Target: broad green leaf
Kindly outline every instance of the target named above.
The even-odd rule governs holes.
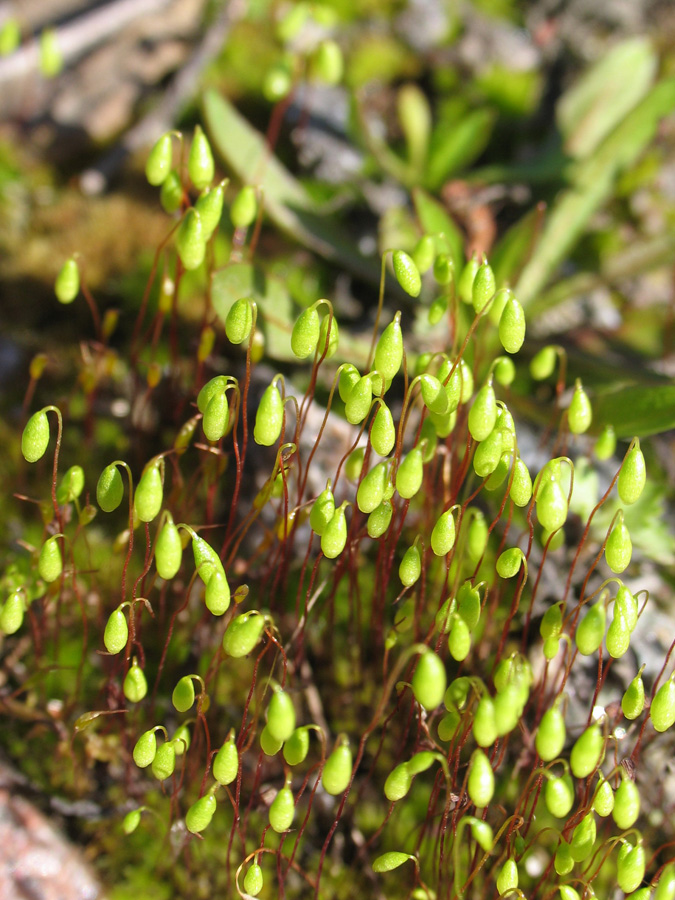
[[[278,227],[296,240],[330,261],[344,266],[357,275],[375,284],[379,284],[379,262],[362,256],[348,234],[336,223],[334,215],[323,215],[306,190],[269,150],[263,136],[251,126],[229,102],[214,90],[207,90],[203,98],[203,108],[206,125],[214,147],[229,167],[243,183],[259,186],[263,193],[265,211]]]
[[[675,109],[675,77],[658,83],[640,103],[603,142],[595,154],[574,168],[571,187],[560,194],[549,215],[535,253],[523,271],[514,290],[518,298],[526,307],[542,290],[553,273],[577,242],[592,216],[611,195],[616,177],[624,169],[636,161],[640,154],[652,139],[661,119]]]
[[[532,254],[542,226],[545,205],[541,204],[527,213],[506,232],[490,253],[489,260],[494,273],[496,282],[499,287],[514,283],[520,272]]]
[[[584,74],[563,96],[558,104],[556,112],[558,124],[565,140],[565,149],[568,154],[576,158],[588,157],[600,143],[648,91],[656,72],[658,59],[650,42],[644,38],[634,38],[623,42],[614,47]]]
[[[464,240],[461,232],[441,203],[433,198],[420,187],[413,191],[413,201],[418,218],[423,231],[429,234],[444,234],[449,247],[449,251],[454,263],[456,276],[460,273],[465,261],[464,254]]]
[[[613,424],[618,438],[626,438],[634,436],[643,437],[663,432],[675,428],[675,384],[650,386],[630,386],[593,398],[593,425],[600,427],[605,424]]]
[[[460,122],[438,127],[432,136],[425,180],[425,186],[432,191],[436,190],[449,178],[473,162],[483,151],[489,142],[496,118],[495,113],[489,109],[479,109],[465,115]]]

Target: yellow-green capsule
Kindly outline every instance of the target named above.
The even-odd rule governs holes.
[[[669,729],[675,722],[675,684],[671,678],[658,689],[651,704],[649,713],[654,729],[658,732],[663,732]]]
[[[573,775],[578,778],[584,778],[591,774],[600,763],[604,748],[604,739],[600,727],[597,723],[590,726],[582,733],[573,746],[570,757],[570,767]]]
[[[295,729],[296,721],[295,711],[292,700],[287,692],[279,688],[273,691],[267,711],[267,727],[271,735],[276,739],[283,742],[289,739]]]
[[[453,516],[454,508],[450,508],[440,515],[431,532],[430,542],[432,550],[436,556],[444,556],[451,551],[455,544],[456,532],[455,522]]]
[[[182,545],[180,535],[171,515],[166,512],[166,520],[157,538],[155,549],[155,562],[158,573],[163,580],[170,580],[175,576],[180,568],[182,557]]]
[[[602,642],[605,634],[606,620],[606,611],[604,605],[600,602],[592,605],[582,620],[577,626],[575,636],[575,642],[580,653],[586,656],[596,653]]]
[[[643,665],[622,696],[621,704],[624,715],[627,719],[632,720],[638,717],[643,711],[645,704],[645,690],[642,675],[645,666]]]
[[[315,307],[311,307],[303,311],[295,323],[291,335],[291,349],[294,355],[299,359],[305,359],[314,354],[319,340],[320,328],[320,321],[318,312]]]
[[[172,215],[179,210],[183,199],[183,188],[179,174],[177,170],[172,169],[162,183],[160,193],[160,203],[167,214]]]
[[[340,555],[345,547],[347,538],[347,525],[345,513],[345,509],[347,502],[346,500],[336,511],[321,536],[321,549],[323,553],[327,558],[332,559]]]
[[[400,496],[406,499],[411,499],[419,490],[422,484],[423,476],[423,459],[421,449],[417,446],[412,449],[402,460],[396,472],[396,488]]]
[[[44,410],[40,410],[32,415],[26,424],[22,433],[22,442],[21,440],[22,453],[26,461],[33,463],[38,461],[44,454],[48,446],[50,434],[48,417]]]
[[[146,177],[149,183],[153,186],[161,186],[168,176],[172,165],[172,140],[171,133],[167,132],[158,139],[152,148],[147,158],[145,168]]]
[[[494,794],[494,774],[488,758],[483,750],[478,749],[473,752],[469,765],[467,791],[471,800],[477,808],[484,808],[488,806]]]
[[[480,389],[476,396],[469,412],[468,425],[471,436],[476,442],[484,441],[491,433],[495,425],[497,417],[497,405],[491,379]]]
[[[630,562],[632,554],[632,544],[629,531],[624,522],[622,515],[619,515],[615,521],[608,536],[605,546],[605,559],[610,570],[616,574],[620,574],[626,569]]]
[[[329,485],[324,490],[316,499],[313,504],[310,513],[310,526],[316,535],[321,536],[335,513],[335,501],[333,493]]]
[[[80,283],[79,268],[76,259],[72,257],[65,261],[57,277],[55,284],[55,294],[60,303],[66,305],[74,301],[78,294],[80,289]]]
[[[612,815],[615,823],[620,830],[624,831],[632,827],[638,818],[640,811],[640,798],[638,789],[634,782],[624,773],[622,773],[622,780],[614,795],[614,804]]]
[[[255,220],[258,210],[258,204],[255,189],[249,185],[245,185],[241,189],[233,201],[230,210],[230,217],[235,228],[248,228]]]
[[[416,544],[407,549],[401,561],[399,568],[399,577],[402,583],[406,587],[410,587],[417,582],[421,574],[421,557],[419,549]]]
[[[410,296],[415,297],[419,296],[421,289],[421,279],[419,271],[413,260],[408,254],[401,250],[397,250],[392,254],[392,258],[394,273],[399,284]]]
[[[229,341],[234,344],[240,344],[249,338],[253,323],[253,303],[251,299],[244,297],[235,301],[230,308],[226,317],[225,326],[225,330]]]
[[[223,181],[213,188],[206,187],[200,195],[195,203],[195,207],[201,218],[204,240],[208,241],[216,230],[220,222],[223,210],[225,187],[226,181]]]
[[[279,390],[274,381],[266,389],[260,401],[256,415],[254,430],[254,439],[259,445],[270,446],[279,441],[283,420],[283,401]]]
[[[352,754],[347,741],[339,744],[328,757],[324,766],[321,778],[323,788],[329,795],[337,795],[343,793],[349,784],[352,773]]]
[[[178,253],[184,268],[189,271],[197,269],[204,260],[206,249],[206,242],[199,212],[193,207],[186,212],[176,232],[175,242]]]
[[[370,430],[370,443],[376,453],[380,456],[387,457],[391,452],[395,444],[396,434],[392,413],[384,402],[380,402]]]
[[[398,765],[391,771],[386,780],[384,786],[384,793],[386,798],[391,802],[396,802],[406,796],[412,784],[413,774],[410,770],[408,763],[405,762]]]
[[[160,467],[156,462],[145,468],[137,485],[134,497],[134,508],[139,521],[150,523],[159,513],[163,502],[163,488]]]
[[[146,678],[143,671],[138,664],[135,657],[125,677],[123,684],[123,693],[127,700],[134,703],[139,702],[146,696],[148,687]]]
[[[387,481],[387,466],[385,462],[380,462],[373,467],[362,479],[357,490],[356,498],[358,509],[365,514],[370,514],[380,505],[384,498],[384,494]]]
[[[104,645],[109,653],[114,654],[121,652],[126,646],[128,638],[128,628],[127,621],[122,609],[118,608],[111,613],[108,619],[104,632]]]
[[[468,305],[472,305],[473,293],[473,284],[480,265],[476,254],[473,254],[464,267],[459,277],[457,285],[457,292],[462,302]]]
[[[566,732],[564,718],[558,707],[554,706],[546,711],[542,717],[535,739],[535,746],[540,758],[546,762],[554,760],[559,756],[565,744]]]
[[[573,396],[568,411],[568,420],[570,431],[574,434],[581,434],[587,431],[592,421],[592,408],[588,396],[584,390],[580,380],[577,380]]]
[[[369,373],[359,379],[354,385],[351,390],[345,404],[345,415],[349,423],[353,425],[360,424],[366,417],[370,409],[372,401],[372,380]]]
[[[499,338],[504,350],[511,354],[517,353],[522,346],[525,337],[526,323],[524,310],[518,300],[511,295],[507,299],[499,319]]]
[[[215,780],[220,784],[226,785],[232,783],[237,776],[239,767],[239,758],[233,731],[219,750],[214,758],[212,769],[212,773]]]
[[[293,766],[301,764],[305,759],[308,753],[309,747],[309,728],[305,727],[296,728],[283,747],[283,756],[288,765]]]
[[[403,340],[400,322],[401,313],[397,312],[392,322],[385,328],[376,345],[373,368],[382,375],[387,382],[394,378],[400,369],[403,357]]]
[[[261,866],[254,862],[248,869],[244,878],[244,889],[246,893],[254,897],[258,895],[262,889],[264,884]]]
[[[193,834],[200,833],[210,824],[216,809],[216,797],[212,794],[207,794],[195,802],[188,810],[185,820],[185,824],[188,831]]]
[[[43,545],[40,552],[38,562],[38,572],[41,578],[46,582],[51,583],[55,581],[61,576],[63,569],[63,562],[60,548],[58,542],[58,537],[54,536],[49,538]]]
[[[254,610],[236,617],[231,621],[223,637],[223,649],[229,655],[235,658],[242,658],[252,651],[261,638],[265,625],[265,617],[259,612]]]
[[[274,831],[280,834],[288,830],[291,826],[294,818],[295,810],[295,801],[291,790],[289,786],[284,786],[277,794],[270,807],[269,812],[269,821],[271,826]]]
[[[367,523],[367,531],[369,536],[373,539],[377,539],[383,536],[390,525],[393,514],[393,506],[390,500],[384,500],[369,515]]]
[[[435,709],[443,700],[447,683],[445,667],[439,656],[434,651],[428,650],[420,655],[412,680],[412,688],[414,696],[418,703],[427,710]]]
[[[206,188],[213,180],[215,169],[213,156],[209,142],[201,127],[196,125],[188,157],[188,174],[194,186],[200,191]]]
[[[494,274],[487,260],[484,260],[482,264],[479,266],[472,283],[471,296],[471,301],[475,312],[478,314],[482,312],[495,294],[496,288],[496,284]]]
[[[568,510],[567,499],[557,478],[551,476],[546,479],[543,484],[539,486],[536,501],[537,516],[542,527],[549,532],[555,532],[564,525],[567,518]]]

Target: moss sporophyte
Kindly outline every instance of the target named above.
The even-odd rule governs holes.
[[[526,335],[526,309],[487,258],[455,259],[445,237],[417,222],[414,241],[384,253],[373,334],[364,347],[346,340],[339,309],[326,299],[308,296],[294,320],[281,321],[253,279],[225,304],[206,296],[203,317],[184,359],[168,340],[169,376],[154,355],[184,284],[203,274],[217,296],[216,244],[228,228],[237,254],[224,269],[245,277],[265,208],[264,190],[245,184],[233,198],[217,175],[209,139],[198,125],[190,142],[174,132],[158,138],[145,169],[166,207],[166,184],[176,177],[175,230],[159,254],[171,278],[149,332],[141,308],[128,361],[129,383],[137,384],[136,412],[170,379],[171,403],[151,442],[136,423],[124,439],[128,464],[113,449],[94,467],[77,463],[78,409],[92,409],[113,383],[112,349],[99,334],[87,350],[100,364],[95,385],[80,377],[63,412],[50,404],[26,416],[20,449],[30,465],[41,519],[22,543],[33,564],[6,575],[0,622],[6,647],[31,646],[44,695],[64,701],[62,752],[87,773],[93,758],[121,783],[111,815],[132,852],[173,845],[226,894],[336,897],[330,862],[347,842],[354,866],[371,865],[387,896],[455,898],[608,896],[609,884],[635,892],[648,877],[656,900],[674,897],[672,834],[661,840],[644,813],[642,757],[675,722],[675,676],[669,656],[655,669],[635,638],[654,602],[640,585],[641,505],[650,495],[648,443],[634,437],[614,460],[619,423],[596,421],[593,390],[565,374],[572,364],[558,344],[532,351]],[[561,382],[550,396],[550,426],[535,454],[518,419],[522,399],[556,373]],[[55,291],[62,304],[78,300],[79,268],[72,256],[59,273]],[[312,71],[331,79],[339,69],[336,49],[327,41],[312,60]],[[587,509],[580,497],[599,458],[608,486]],[[625,685],[607,677],[617,659],[631,660]],[[84,646],[71,679],[72,641]],[[424,321],[425,354],[412,332]],[[405,116],[418,115],[413,96],[405,98]]]

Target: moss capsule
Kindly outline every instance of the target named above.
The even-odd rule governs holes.
[[[295,729],[296,719],[294,706],[289,694],[281,689],[273,691],[267,711],[267,727],[273,737],[280,741],[284,742],[289,739]]]
[[[72,257],[64,262],[57,276],[55,284],[55,293],[59,302],[64,305],[72,303],[78,295],[80,288],[80,281],[79,268],[76,259]]]
[[[326,760],[321,777],[322,784],[326,792],[331,795],[337,795],[343,793],[349,784],[352,772],[352,755],[348,742],[342,742],[333,750]]]
[[[128,626],[126,618],[122,609],[118,607],[109,617],[104,632],[104,645],[109,653],[116,654],[122,651],[126,646],[128,638]]]
[[[185,820],[186,827],[189,832],[194,834],[200,833],[206,829],[210,823],[216,810],[216,797],[212,794],[207,794],[196,801],[188,810]]]
[[[412,689],[416,700],[424,709],[429,710],[435,709],[443,700],[447,683],[447,678],[444,664],[438,655],[434,651],[428,650],[420,655],[412,680]]]
[[[472,754],[469,766],[467,789],[470,798],[476,807],[481,808],[487,807],[491,801],[494,794],[495,783],[493,771],[488,758],[483,750],[477,749]]]
[[[160,467],[156,462],[145,468],[137,485],[134,497],[134,508],[139,521],[147,523],[151,522],[159,513],[163,502],[163,488]]]
[[[27,462],[33,463],[42,458],[48,446],[50,434],[48,418],[45,410],[40,410],[30,417],[23,430],[21,443],[22,453]]]
[[[179,532],[171,516],[167,512],[165,522],[157,538],[155,549],[155,562],[158,573],[163,580],[170,580],[175,576],[180,568],[182,560],[182,545]]]
[[[40,552],[38,562],[38,571],[40,576],[45,582],[50,583],[54,582],[61,576],[63,569],[63,562],[60,548],[58,542],[59,538],[54,536],[47,539],[43,545]]]
[[[233,732],[218,751],[213,761],[212,772],[214,779],[220,784],[226,785],[232,783],[237,776],[239,767],[239,758]]]
[[[145,171],[146,177],[149,183],[153,186],[161,186],[168,176],[172,165],[172,140],[171,133],[167,132],[162,135],[153,146],[146,160]]]
[[[274,382],[266,388],[260,401],[256,415],[254,430],[254,438],[257,443],[264,446],[271,446],[279,440],[283,421],[283,401],[278,386]]]
[[[243,657],[252,651],[261,638],[265,625],[265,617],[255,610],[236,617],[231,621],[223,637],[223,648],[228,655],[237,658]]]
[[[399,284],[407,294],[413,297],[418,297],[421,291],[421,279],[419,271],[412,258],[406,252],[399,250],[395,250],[392,256],[393,267],[395,276]]]
[[[489,436],[493,429],[497,418],[497,404],[491,381],[488,381],[478,392],[469,412],[468,425],[471,436],[475,441],[483,441]]]
[[[188,174],[194,186],[200,191],[209,186],[214,177],[215,168],[213,156],[209,142],[201,127],[197,125],[194,130],[193,137],[188,157]]]
[[[294,324],[291,336],[291,349],[294,355],[299,359],[305,359],[314,354],[319,340],[320,330],[320,323],[319,314],[316,307],[310,307],[302,312]]]

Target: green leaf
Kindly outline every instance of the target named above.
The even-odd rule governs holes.
[[[651,386],[628,386],[594,398],[593,404],[594,426],[601,427],[605,424],[613,424],[618,438],[626,438],[634,436],[642,437],[660,433],[675,428],[675,384]]]
[[[496,119],[495,111],[485,108],[470,112],[457,123],[453,122],[437,128],[432,136],[425,180],[425,186],[433,191],[438,189],[447,179],[468,166],[483,152],[489,142]]]
[[[624,41],[613,48],[585,73],[563,96],[559,102],[556,111],[558,124],[565,140],[565,151],[576,159],[589,156],[624,117],[646,94],[656,72],[658,58],[648,39],[640,37]]]
[[[464,264],[464,240],[461,232],[441,203],[433,198],[419,187],[413,191],[413,201],[418,218],[423,231],[431,235],[441,233],[445,235],[449,251],[454,263],[456,277]]]
[[[494,273],[497,286],[501,287],[514,282],[532,254],[541,229],[544,212],[544,205],[538,205],[527,213],[508,230],[495,246],[490,254],[490,263]]]
[[[572,186],[560,194],[550,213],[534,255],[523,271],[513,291],[527,309],[528,303],[539,294],[555,270],[576,244],[592,216],[611,195],[617,175],[636,161],[640,154],[653,138],[660,120],[675,109],[675,77],[658,83],[637,107],[626,116],[621,123],[603,142],[594,155],[577,165],[572,173]]]
[[[379,284],[379,263],[362,256],[348,234],[336,224],[335,216],[323,216],[320,209],[303,187],[269,150],[264,137],[248,123],[228,101],[213,89],[204,93],[203,106],[205,120],[213,146],[228,166],[244,184],[259,186],[262,191],[265,212],[280,229],[327,260],[344,266],[354,273],[374,284]]]

